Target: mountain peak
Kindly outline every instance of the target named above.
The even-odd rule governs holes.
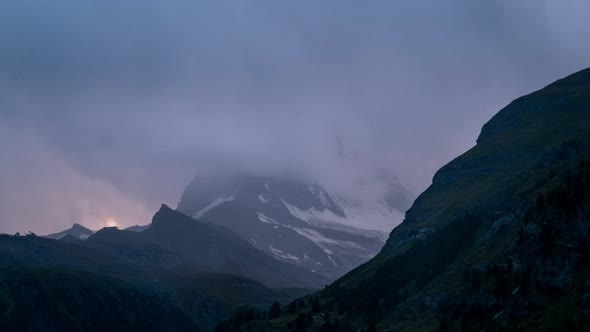
[[[168,216],[177,212],[165,204],[162,204],[160,208],[153,217],[152,220],[152,224],[160,223],[165,216]]]
[[[105,233],[111,233],[119,231],[119,230],[116,226],[113,226],[109,227],[104,227],[96,232],[95,232],[94,236]]]
[[[153,216],[151,225],[150,229],[158,230],[174,228],[176,227],[172,225],[180,226],[186,224],[192,223],[197,221],[171,208],[163,203],[157,213]]]
[[[167,205],[165,204],[161,204],[161,206],[158,212],[164,212],[175,211]]]
[[[45,237],[59,240],[63,238],[67,235],[70,235],[78,239],[82,240],[86,239],[94,233],[93,231],[75,222],[70,228],[60,232],[52,234],[46,235]]]
[[[265,252],[278,260],[302,267],[313,273],[334,279],[363,263],[376,254],[383,245],[387,234],[371,229],[362,229],[354,226],[369,218],[393,219],[395,212],[383,202],[372,210],[361,204],[364,202],[354,202],[329,191],[319,184],[299,179],[286,177],[245,175],[240,176],[230,175],[226,178],[212,177],[198,177],[190,183],[183,194],[177,210],[193,218],[224,227],[238,234],[252,246]],[[154,223],[158,222],[159,216],[155,216]],[[173,227],[167,224],[166,229]]]
[[[91,230],[84,226],[80,224],[76,223],[74,223],[70,229],[70,230],[92,232]]]

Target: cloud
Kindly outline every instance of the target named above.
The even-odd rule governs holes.
[[[16,193],[25,189],[19,182],[0,188],[2,200],[24,206],[3,211],[4,219],[17,220],[33,229],[46,229],[57,220],[44,210],[67,211],[80,197],[77,186],[96,193],[92,203],[114,211],[123,219],[136,220],[163,201],[174,206],[185,186],[198,170],[236,167],[260,173],[294,172],[345,188],[353,188],[358,179],[388,170],[416,194],[425,189],[436,169],[473,145],[482,124],[509,101],[590,64],[590,44],[579,42],[590,38],[589,5],[587,1],[362,1],[176,1],[144,0],[84,2],[70,0],[50,1],[20,0],[0,3],[0,124],[16,133],[26,131],[32,142],[7,138],[4,156],[21,151],[36,151],[34,162],[61,170],[29,175],[49,191],[63,182],[70,183],[61,200],[38,206],[39,214],[48,218],[33,221],[25,212],[27,206]],[[18,158],[2,166],[2,176],[7,179],[23,177],[21,173],[28,159]],[[13,230],[1,221],[0,231]],[[122,206],[132,206],[129,216]]]
[[[69,228],[73,223],[80,223],[94,229],[98,229],[109,225],[109,218],[117,221],[119,226],[128,226],[136,224],[145,224],[149,222],[151,213],[144,204],[131,196],[120,191],[108,182],[83,175],[69,165],[32,133],[13,130],[0,125],[0,148],[3,153],[3,161],[0,165],[0,205],[2,224],[2,231],[10,233],[32,231],[39,234],[47,234],[59,229]]]

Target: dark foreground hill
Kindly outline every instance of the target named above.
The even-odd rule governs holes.
[[[70,272],[54,270],[21,268],[5,268],[0,271],[0,331],[7,331],[171,331],[200,331],[194,323],[176,307],[161,300],[144,294],[119,280],[104,276],[82,272]]]
[[[18,236],[0,235],[0,270],[3,274],[0,286],[7,292],[0,294],[0,311],[6,326],[17,324],[20,319],[30,321],[33,331],[42,326],[58,326],[54,330],[71,330],[60,327],[62,323],[80,330],[108,330],[100,325],[93,329],[83,319],[115,318],[122,314],[120,325],[136,323],[122,319],[149,320],[159,309],[164,313],[169,311],[183,317],[170,326],[170,331],[183,331],[183,320],[205,330],[211,330],[217,322],[241,306],[264,308],[276,300],[285,302],[326,284],[327,280],[303,269],[279,261],[251,246],[240,237],[221,226],[198,221],[163,206],[153,219],[151,226],[142,232],[122,231],[112,227],[100,230],[84,241],[67,234],[60,240],[34,236]],[[35,286],[29,290],[34,296],[12,292],[30,284]],[[136,300],[151,305],[122,311],[119,307],[137,306]],[[166,317],[162,315],[162,321],[155,320],[154,330],[159,330],[157,323],[166,324]],[[74,308],[89,307],[88,311]],[[113,306],[101,305],[112,302]],[[31,304],[31,299],[40,303]],[[37,316],[46,320],[37,321]],[[113,321],[112,326],[119,326]]]
[[[484,126],[476,146],[438,171],[431,186],[417,199],[401,225],[393,230],[384,248],[375,258],[349,273],[319,293],[284,306],[281,317],[270,321],[254,321],[247,323],[237,318],[220,325],[220,330],[298,331],[590,331],[590,69],[586,69],[512,102]]]
[[[261,251],[251,246],[239,236],[224,227],[192,219],[163,205],[153,218],[151,227],[142,232],[125,231],[114,228],[105,228],[95,233],[87,241],[59,241],[33,236],[16,236],[0,235],[0,266],[21,265],[39,267],[77,269],[107,274],[127,279],[141,279],[174,272],[178,273],[197,272],[234,274],[257,280],[271,287],[319,288],[326,284],[327,279],[298,267],[278,261]]]

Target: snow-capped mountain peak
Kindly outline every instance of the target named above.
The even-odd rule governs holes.
[[[181,212],[194,217],[225,226],[242,236],[253,246],[264,251],[279,260],[298,265],[333,279],[338,277],[373,257],[381,248],[387,236],[386,232],[370,227],[362,227],[366,221],[368,225],[376,225],[380,223],[392,225],[401,222],[403,213],[386,204],[384,199],[371,205],[333,193],[317,183],[308,183],[290,178],[250,176],[234,176],[224,177],[198,177],[187,187],[177,208]]]

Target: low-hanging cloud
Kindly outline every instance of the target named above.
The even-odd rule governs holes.
[[[21,132],[0,125],[0,147],[3,153],[3,161],[0,165],[0,211],[2,211],[2,229],[17,232],[31,231],[46,234],[77,222],[83,222],[94,227],[116,226],[120,222],[129,223],[138,222],[145,223],[151,216],[143,203],[122,192],[106,181],[89,177],[74,169],[51,148],[36,138],[34,133]]]
[[[0,3],[0,122],[2,155],[0,197],[0,232],[57,230],[77,221],[97,229],[106,218],[115,217],[124,225],[149,222],[149,216],[161,202],[175,205],[183,188],[197,171],[230,167],[266,174],[291,171],[347,190],[359,180],[389,170],[416,194],[426,187],[437,168],[472,145],[483,123],[511,100],[590,64],[590,44],[579,42],[590,39],[590,3],[583,1],[311,1],[157,1],[47,1],[19,0]]]

